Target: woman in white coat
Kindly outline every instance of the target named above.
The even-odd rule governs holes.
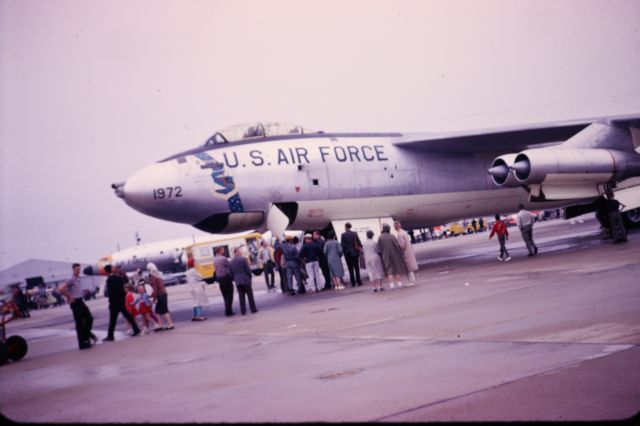
[[[382,282],[384,275],[383,265],[380,256],[380,250],[377,242],[373,240],[374,232],[370,230],[366,233],[367,238],[363,245],[363,249],[365,260],[366,269],[369,277],[369,281],[374,285],[374,292],[383,291],[384,289]]]
[[[414,272],[418,270],[417,262],[412,246],[410,237],[406,231],[402,229],[400,221],[396,220],[394,223],[394,227],[397,232],[397,238],[400,246],[402,250],[403,254],[404,261],[408,271],[409,285],[415,285],[416,278]]]
[[[202,306],[209,304],[207,296],[205,292],[205,283],[201,275],[194,267],[194,259],[189,259],[187,263],[188,269],[186,273],[186,278],[189,285],[193,301],[193,314],[192,321],[199,321],[206,320],[206,317],[202,316]]]

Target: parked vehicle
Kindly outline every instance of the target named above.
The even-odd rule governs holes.
[[[28,348],[27,342],[23,337],[15,335],[7,337],[6,334],[6,324],[15,319],[21,317],[21,313],[20,310],[14,302],[6,301],[2,304],[0,320],[0,366],[10,360],[17,361],[21,359],[26,355]]]
[[[248,259],[252,271],[255,275],[259,275],[262,271],[257,262],[258,244],[262,236],[260,233],[253,233],[221,240],[213,242],[197,243],[186,248],[187,258],[194,258],[194,266],[207,282],[212,283],[214,277],[215,269],[213,265],[214,250],[221,246],[225,248],[226,257],[231,257],[235,247],[242,247],[243,255]]]

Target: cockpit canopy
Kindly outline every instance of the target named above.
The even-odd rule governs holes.
[[[273,136],[296,135],[309,134],[314,132],[299,125],[295,125],[275,122],[271,123],[266,123],[256,122],[258,123],[244,124],[229,127],[225,129],[218,131],[207,140],[204,145],[230,143],[257,138],[264,138]]]

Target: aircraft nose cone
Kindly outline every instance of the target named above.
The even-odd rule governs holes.
[[[198,223],[214,214],[229,212],[228,202],[215,196],[218,188],[210,176],[207,170],[191,167],[187,164],[181,164],[175,161],[150,164],[128,178],[125,182],[115,183],[112,186],[117,196],[123,199],[127,205],[144,214],[160,219],[192,225]]]
[[[124,199],[129,204],[133,207],[149,205],[155,194],[153,191],[167,179],[163,179],[163,172],[165,168],[161,165],[156,163],[148,166],[142,169],[130,177],[124,182],[112,185],[117,195]]]
[[[171,165],[164,163],[155,163],[145,167],[130,177],[124,182],[111,184],[116,196],[120,197],[131,207],[145,214],[166,220],[176,220],[176,209],[183,199],[184,195],[180,177]]]

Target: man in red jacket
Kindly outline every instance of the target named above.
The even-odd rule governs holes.
[[[500,215],[496,213],[495,218],[496,220],[494,224],[491,232],[489,238],[490,240],[494,235],[497,235],[500,246],[500,255],[498,258],[499,261],[507,261],[511,260],[511,259],[506,248],[506,240],[508,240],[508,232],[506,223],[500,219]]]

